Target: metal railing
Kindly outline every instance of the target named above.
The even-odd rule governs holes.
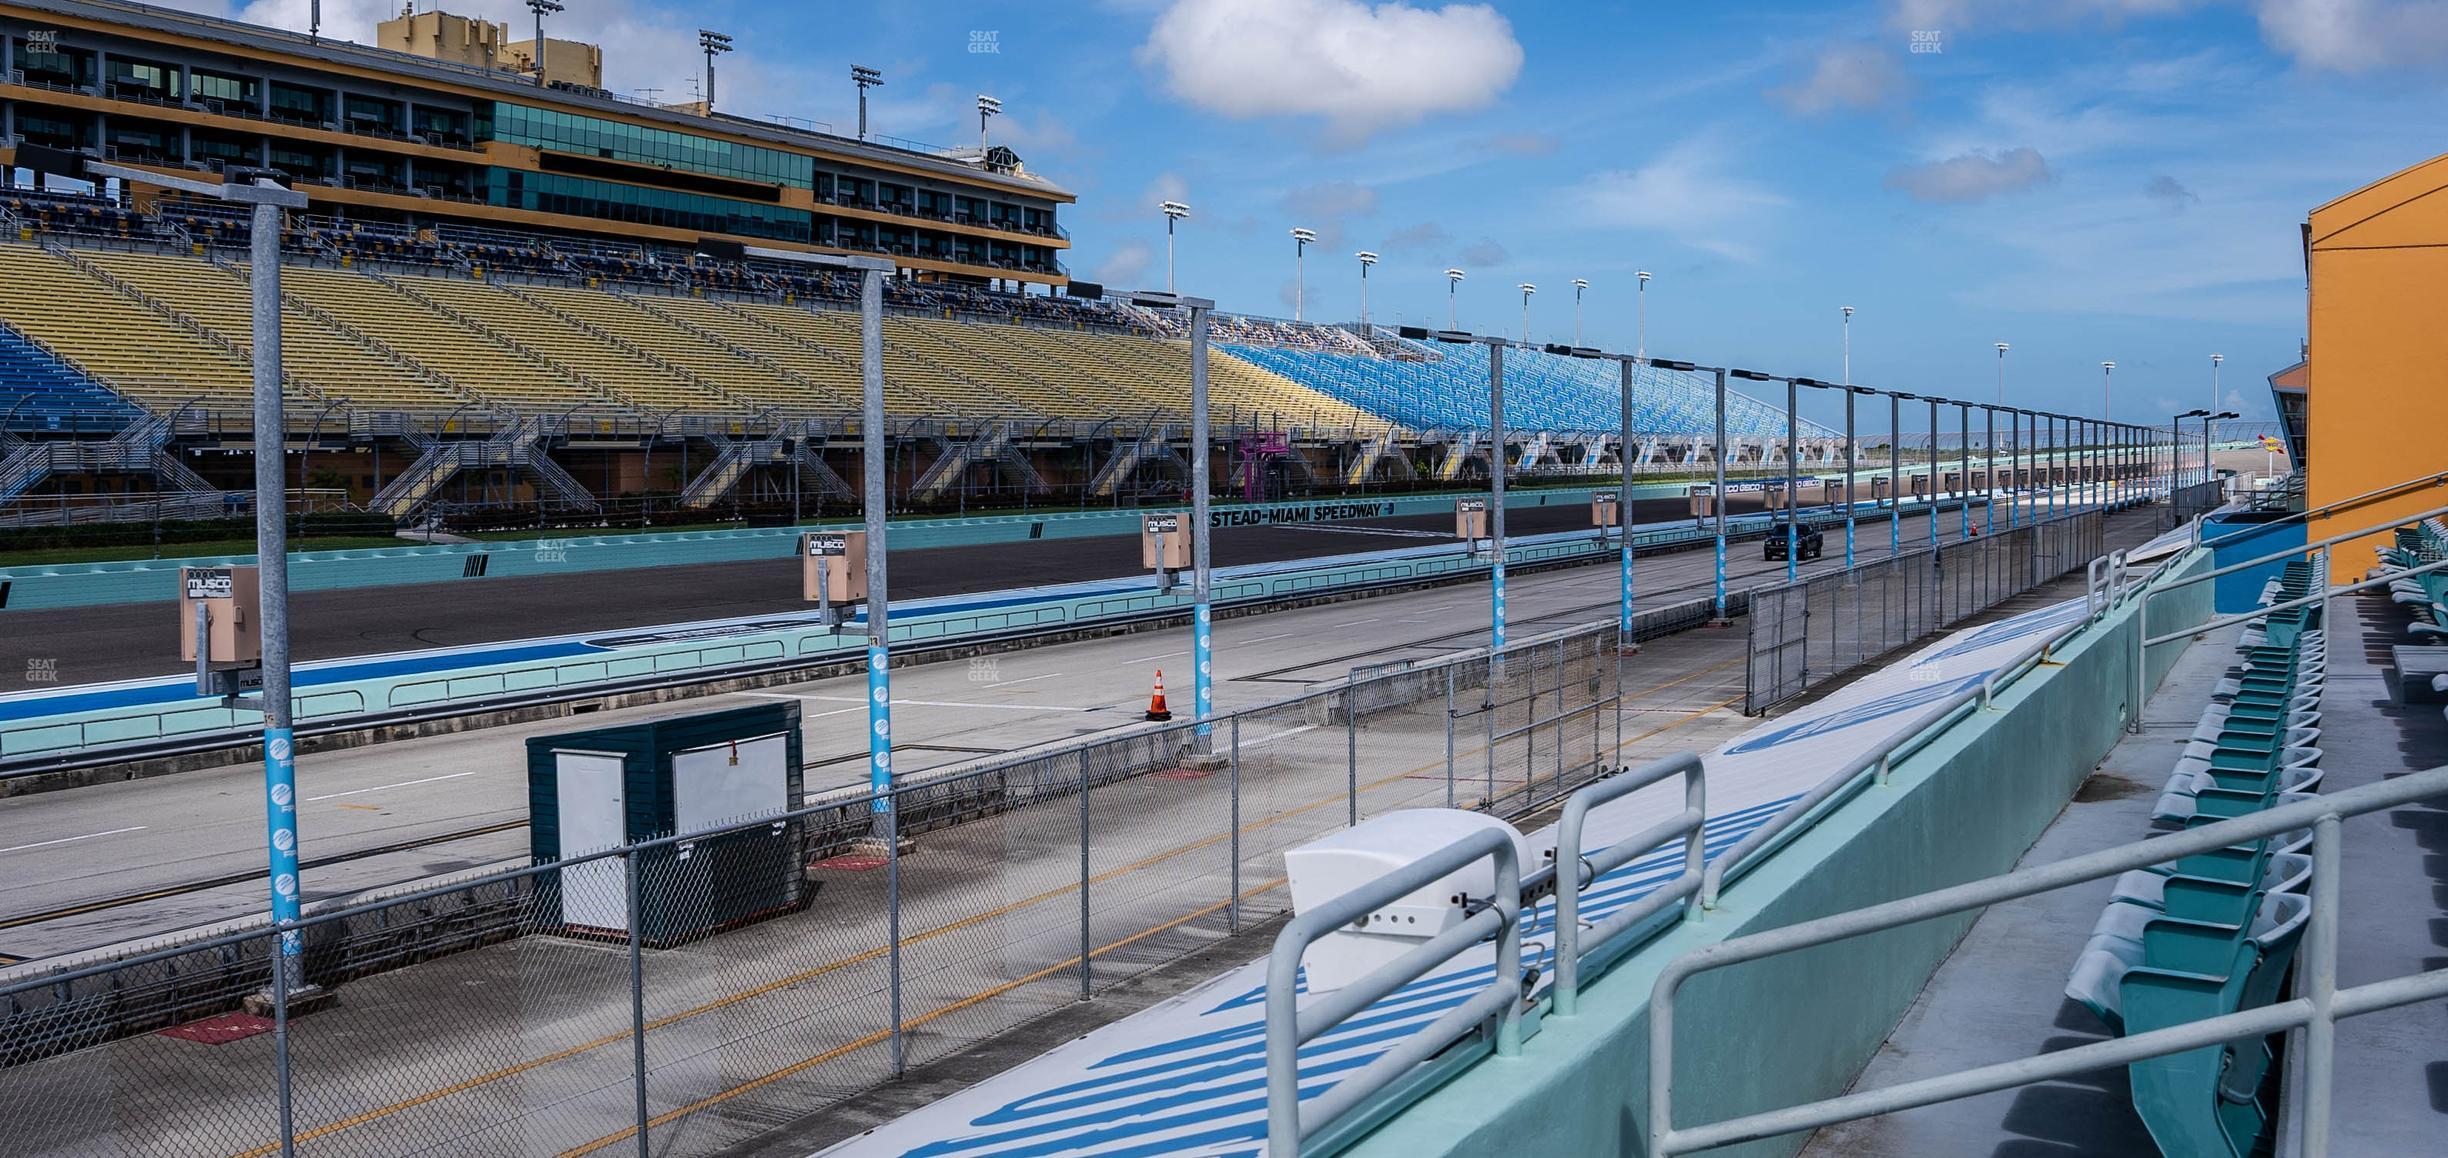
[[[2329,1152],[2335,1022],[2344,1018],[2448,996],[2448,968],[2338,989],[2341,820],[2448,794],[2448,767],[2440,767],[2114,848],[1694,949],[1669,963],[1655,984],[1650,1005],[1649,1154],[1658,1158],[1758,1140],[2300,1028],[2306,1030],[2300,1153],[2318,1158]],[[2300,998],[2056,1052],[1701,1125],[1676,1127],[1673,1117],[1675,1000],[1681,985],[1699,973],[1968,911],[2305,828],[2312,829],[2313,866]]]
[[[1305,1139],[1456,1041],[1493,1028],[1493,1048],[1498,1057],[1518,1054],[1523,1001],[1520,864],[1510,831],[1483,828],[1295,917],[1277,937],[1268,961],[1265,995],[1266,1098],[1268,1154],[1296,1158]],[[1299,1047],[1460,954],[1492,939],[1496,942],[1497,964],[1487,987],[1315,1096],[1313,1113],[1304,1115],[1298,1083]],[[1297,1003],[1303,953],[1314,943],[1459,869],[1492,858],[1495,872],[1492,892],[1469,914],[1387,964],[1299,1009]],[[1467,910],[1472,898],[1457,899]]]
[[[1569,799],[1560,817],[1555,857],[1556,951],[1552,995],[1554,1012],[1561,1017],[1576,1014],[1583,941],[1605,946],[1675,902],[1698,893],[1704,881],[1705,763],[1697,753],[1687,752],[1657,760],[1643,768],[1579,790]],[[1583,930],[1580,918],[1580,894],[1604,876],[1678,836],[1684,838],[1684,871],[1674,880]],[[1583,828],[1592,809],[1677,774],[1684,780],[1685,809],[1595,853],[1581,852]],[[1567,857],[1572,857],[1571,877],[1566,878]]]
[[[745,1141],[763,1122],[823,1112],[903,1074],[1281,916],[1290,908],[1280,854],[1373,815],[1446,803],[1454,776],[1477,779],[1478,737],[1448,738],[1447,691],[1538,676],[1540,693],[1514,699],[1491,760],[1507,772],[1494,801],[1552,800],[1551,752],[1569,750],[1572,776],[1596,775],[1582,762],[1618,739],[1612,720],[1620,651],[1614,619],[1519,642],[1504,650],[1499,679],[1485,649],[1366,676],[1213,719],[1214,761],[1193,760],[1199,723],[1152,724],[911,774],[889,797],[832,793],[768,817],[321,905],[298,924],[307,981],[343,991],[337,1007],[288,1021],[285,993],[271,994],[289,1068],[259,1041],[216,1062],[212,1099],[185,1097],[194,1059],[154,1033],[230,1013],[264,987],[278,932],[256,917],[222,931],[0,969],[0,1117],[26,1152],[273,1153],[289,1142],[372,1152],[635,1148],[651,1133],[655,1154],[712,1154]],[[526,862],[532,846],[513,822],[456,838],[455,854],[479,863]],[[879,804],[918,848],[868,840]],[[1510,790],[1535,775],[1536,795]],[[972,676],[992,682],[991,657]]]
[[[1849,569],[1750,590],[1744,713],[1755,715],[1938,630],[2054,580],[2100,552],[2106,523],[2105,511],[2090,509],[1865,563]]]

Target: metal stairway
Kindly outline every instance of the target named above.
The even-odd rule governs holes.
[[[209,482],[184,465],[168,447],[173,434],[173,418],[155,414],[118,432],[109,439],[92,441],[31,442],[8,436],[5,445],[0,445],[0,504],[27,494],[53,474],[111,473],[149,475],[155,480],[157,490],[166,493],[218,493]]]
[[[466,470],[512,469],[526,479],[542,494],[568,505],[592,510],[600,505],[593,495],[546,454],[547,432],[541,419],[524,418],[486,438],[442,442],[419,436],[410,439],[425,449],[415,463],[376,494],[369,505],[376,510],[403,520],[420,508],[449,480]]]
[[[972,465],[983,462],[994,462],[1005,480],[1036,494],[1043,494],[1050,488],[1017,446],[1017,425],[1009,421],[995,421],[988,424],[968,441],[955,444],[949,442],[913,485],[910,497],[915,501],[928,501],[938,497],[964,476]]]
[[[1116,494],[1124,482],[1135,476],[1141,466],[1152,461],[1170,461],[1187,469],[1187,465],[1170,445],[1170,427],[1163,424],[1151,423],[1135,441],[1126,445],[1117,444],[1115,455],[1100,467],[1089,483],[1088,494],[1093,497],[1110,497]]]

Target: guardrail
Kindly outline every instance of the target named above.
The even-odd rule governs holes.
[[[1298,1158],[1304,1140],[1457,1041],[1492,1028],[1496,1056],[1513,1056],[1520,1048],[1523,983],[1521,968],[1521,878],[1517,851],[1508,832],[1484,828],[1295,917],[1278,935],[1269,958],[1265,995],[1266,1102],[1268,1153],[1279,1158]],[[1495,861],[1493,893],[1476,910],[1395,960],[1300,1010],[1297,1005],[1301,958],[1308,946],[1411,892],[1486,858]],[[1298,1086],[1298,1050],[1303,1045],[1461,953],[1493,938],[1498,958],[1488,987],[1316,1096],[1314,1115],[1304,1114]]]
[[[1697,753],[1686,752],[1656,760],[1643,768],[1580,790],[1567,801],[1559,822],[1555,864],[1556,938],[1553,1009],[1559,1017],[1576,1014],[1583,940],[1605,946],[1677,900],[1697,894],[1704,881],[1705,763]],[[1684,870],[1678,877],[1583,931],[1580,920],[1580,893],[1601,878],[1678,835],[1684,838]],[[1679,774],[1684,779],[1685,809],[1597,853],[1580,853],[1583,827],[1592,808]],[[1564,868],[1568,854],[1575,859],[1569,886]]]
[[[558,659],[372,679],[347,687],[305,687],[296,695],[301,737],[321,736],[563,702],[761,676],[813,667],[862,654],[858,640],[776,617],[783,627],[742,626],[740,635],[714,642],[677,641],[594,651]],[[184,699],[142,709],[33,717],[0,725],[0,780],[104,763],[242,747],[259,739],[246,718],[210,699]],[[1163,594],[1152,589],[1123,595],[1084,596],[966,614],[903,611],[893,624],[894,644],[916,650],[986,644],[1091,626],[1128,624],[1187,613],[1187,589]],[[1220,580],[1215,603],[1228,609],[1327,593],[1346,594],[1466,577],[1486,570],[1486,560],[1461,556],[1457,553],[1376,559],[1348,556],[1290,570]],[[1538,566],[1616,557],[1621,544],[1583,531],[1512,539],[1506,551],[1510,567]],[[1713,536],[1701,528],[1635,534],[1635,546],[1653,550],[1709,542]],[[1728,520],[1729,539],[1761,535],[1781,525],[1767,515]]]
[[[2147,840],[1694,949],[1669,963],[1655,984],[1650,1006],[1649,1155],[1660,1158],[1757,1140],[2029,1084],[2297,1028],[2307,1030],[2300,1153],[2317,1158],[2329,1152],[2334,1028],[2339,1019],[2448,996],[2448,968],[2337,989],[2340,832],[2343,819],[2448,794],[2448,765]],[[1681,985],[1699,973],[1984,907],[2309,827],[2313,833],[2312,896],[2303,952],[2308,994],[2292,1000],[2093,1044],[1703,1125],[1677,1128],[1673,1119],[1674,1002]]]

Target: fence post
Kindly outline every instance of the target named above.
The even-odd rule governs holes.
[[[901,924],[901,877],[899,855],[900,835],[899,830],[900,802],[897,788],[890,793],[884,815],[886,828],[888,947],[889,1029],[890,1058],[894,1077],[902,1077],[906,1071],[906,1042],[904,1036],[904,1005]]]
[[[1239,930],[1239,902],[1241,894],[1241,782],[1240,714],[1236,713],[1230,717],[1229,732],[1228,784],[1229,800],[1229,850],[1227,914],[1228,934],[1237,934]]]
[[[627,908],[632,1056],[637,1151],[642,1158],[650,1158],[646,1027],[643,1008],[642,937],[642,890],[638,851],[633,848],[623,855]]]
[[[1454,685],[1456,667],[1448,664],[1445,669],[1445,750],[1446,808],[1457,807],[1456,797]]]
[[[282,1158],[295,1158],[295,1136],[293,1108],[293,1077],[289,1036],[289,969],[284,966],[285,942],[298,935],[288,922],[281,922],[271,943],[271,966],[274,1025],[279,1139]]]
[[[1090,851],[1089,749],[1083,748],[1078,759],[1079,774],[1078,797],[1080,882],[1079,887],[1079,999],[1086,1002],[1091,996],[1091,954]]]
[[[1346,719],[1347,747],[1347,824],[1356,826],[1358,819],[1357,797],[1358,793],[1357,764],[1357,707],[1356,682],[1347,678],[1341,692]]]

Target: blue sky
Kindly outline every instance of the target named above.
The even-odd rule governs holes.
[[[2299,228],[2309,208],[2448,148],[2437,117],[2448,80],[2448,5],[2435,0],[1886,0],[1854,4],[1374,4],[1353,0],[1121,0],[1017,4],[572,0],[550,31],[604,43],[609,86],[689,95],[698,26],[735,36],[719,85],[726,110],[854,123],[853,62],[885,71],[870,117],[877,131],[948,145],[975,139],[975,93],[1004,101],[994,137],[1074,191],[1072,273],[1119,287],[1162,285],[1164,197],[1194,206],[1178,237],[1180,288],[1247,312],[1290,315],[1294,226],[1323,235],[1309,254],[1306,316],[1341,321],[1360,309],[1355,249],[1384,255],[1370,278],[1375,319],[1444,321],[1447,265],[1462,267],[1461,325],[1518,332],[1521,281],[1533,282],[1532,337],[1570,340],[1572,278],[1588,279],[1583,339],[1620,350],[1635,345],[1634,270],[1648,269],[1650,352],[1832,378],[1841,372],[1840,306],[1853,305],[1853,376],[1862,383],[1988,399],[2005,340],[2009,401],[2096,413],[2104,358],[2117,361],[2114,414],[2142,422],[2209,401],[2209,354],[2225,353],[2226,404],[2256,417],[2269,411],[2263,376],[2294,361],[2305,323]],[[397,0],[326,0],[326,31],[363,40]],[[259,0],[235,13],[265,23],[302,26],[305,0]],[[509,0],[452,0],[447,9],[526,24]]]

